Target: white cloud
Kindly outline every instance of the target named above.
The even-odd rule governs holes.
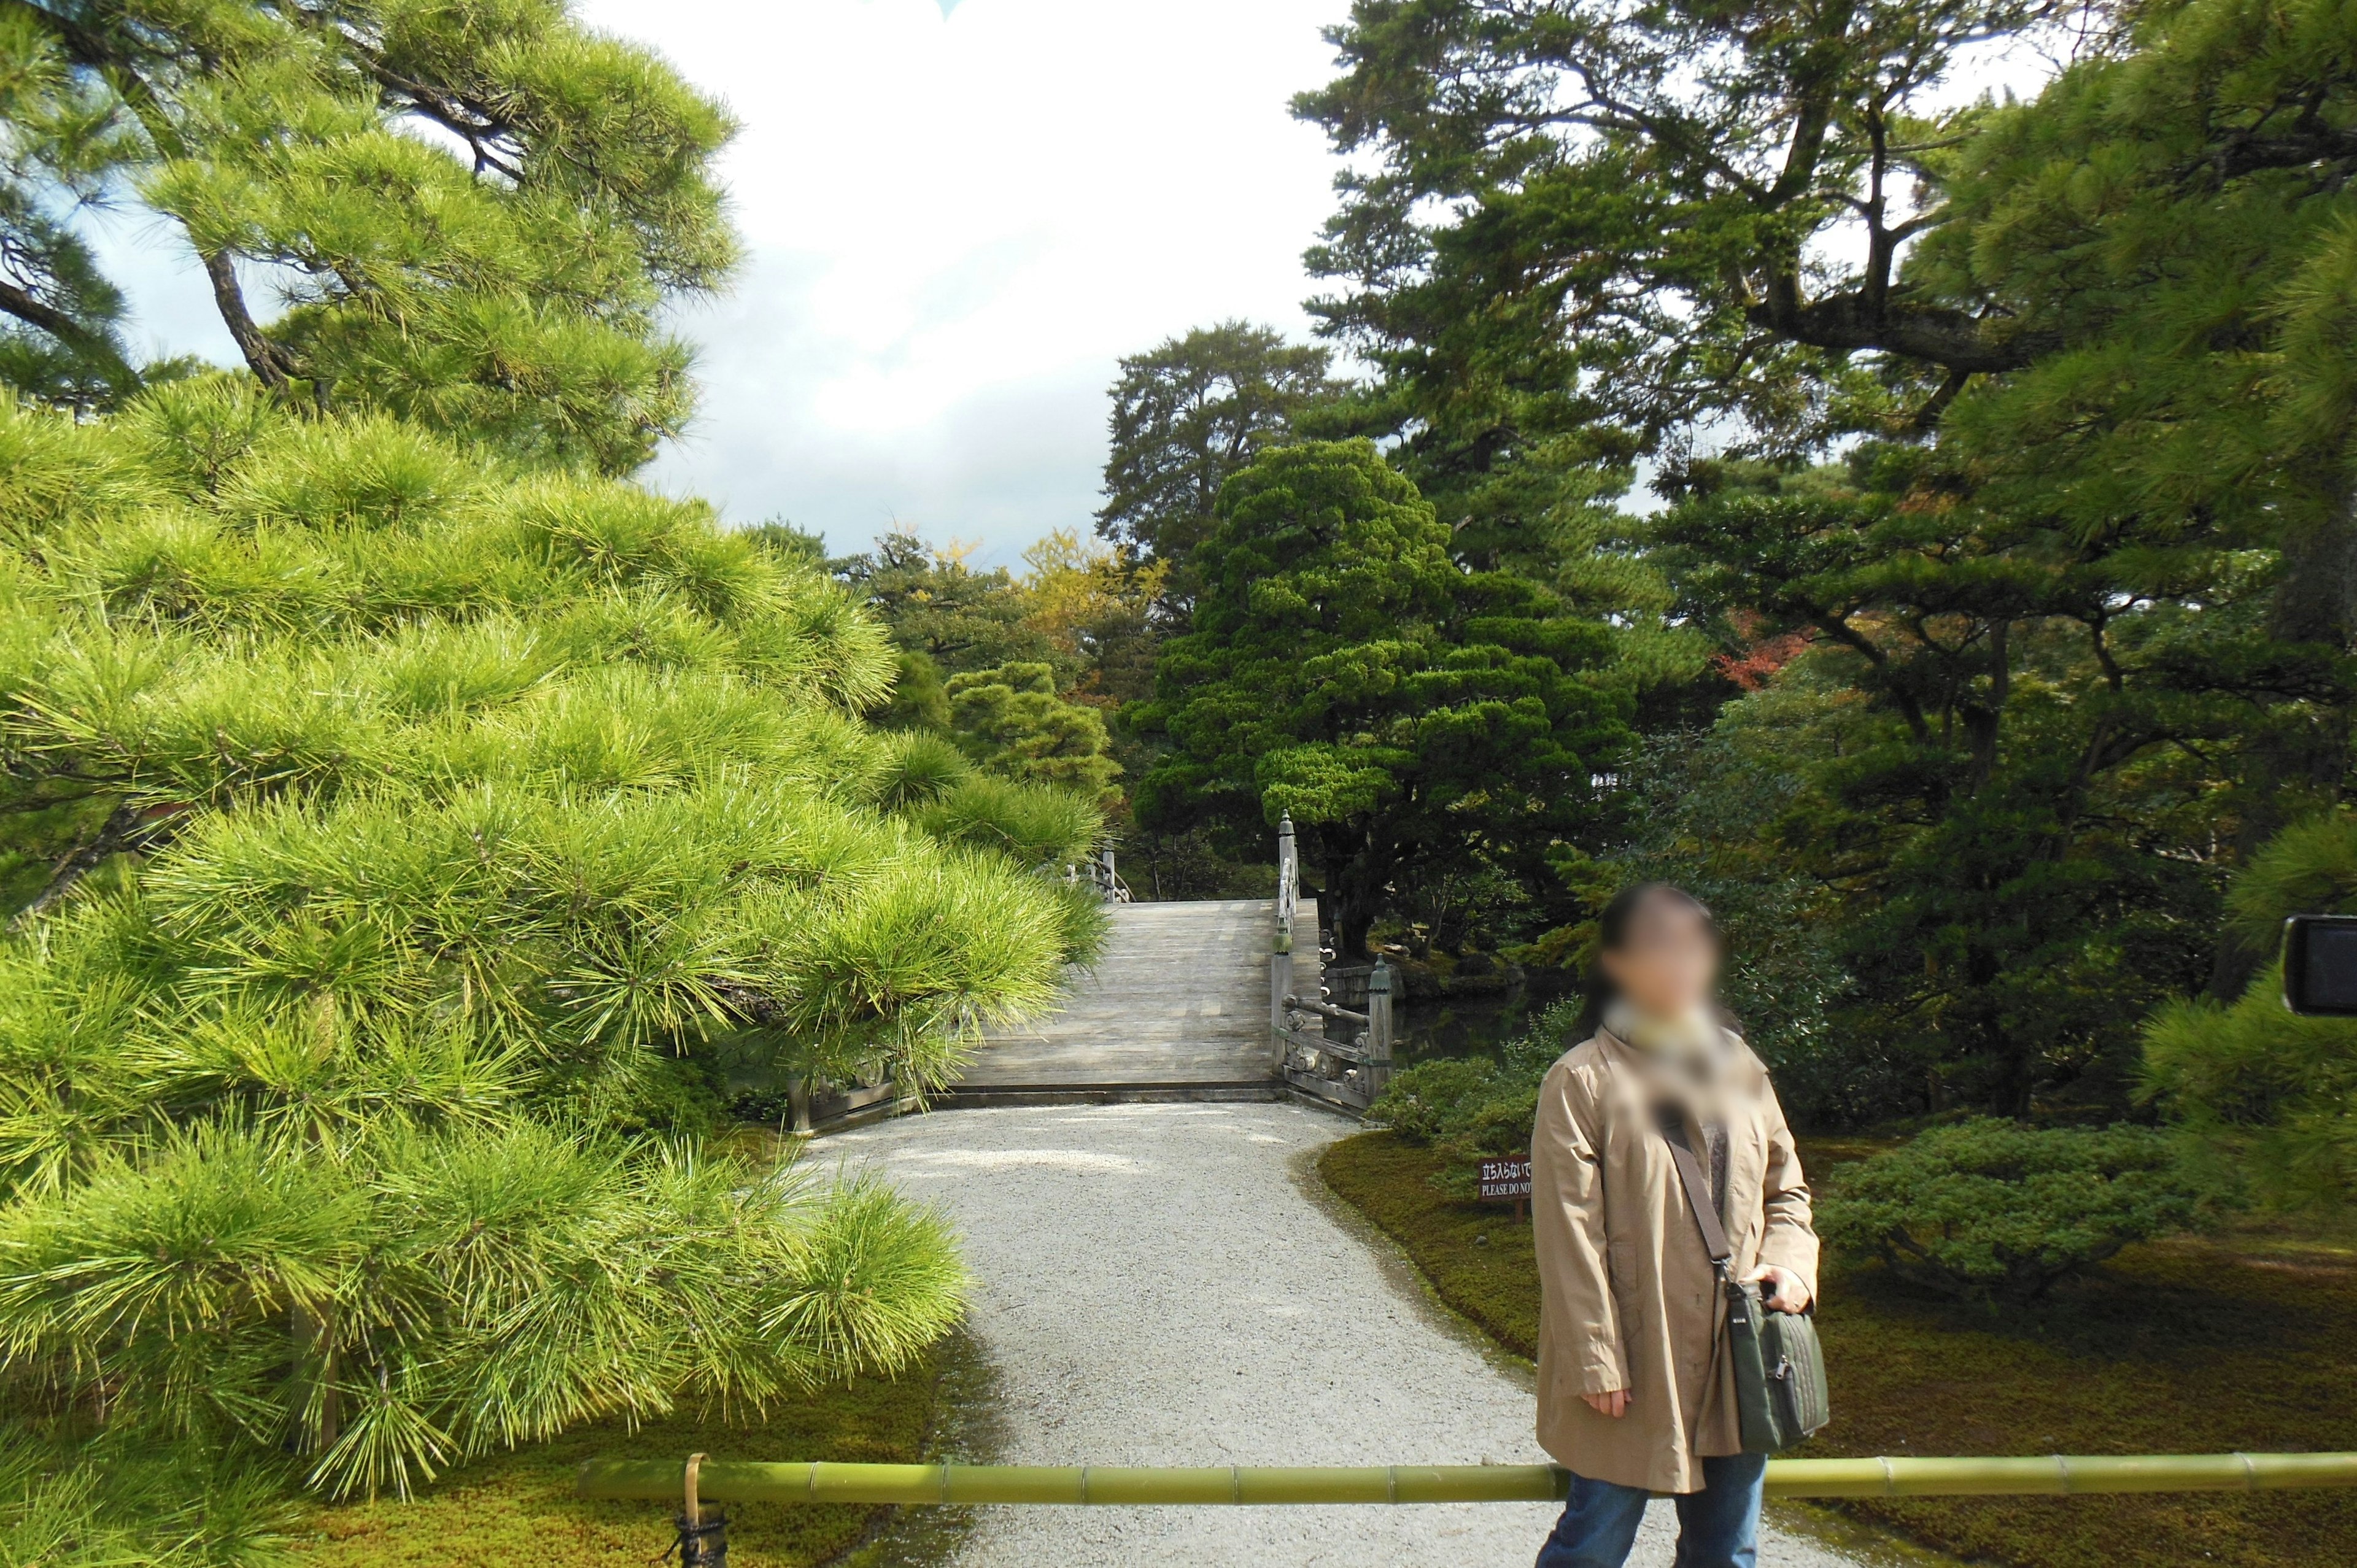
[[[1306,333],[1300,254],[1330,209],[1333,164],[1319,132],[1289,117],[1288,98],[1333,74],[1319,27],[1343,14],[1341,0],[962,0],[946,19],[937,0],[588,0],[587,21],[656,48],[744,122],[723,168],[751,253],[731,297],[683,313],[680,325],[703,346],[704,412],[694,433],[664,452],[649,477],[663,489],[708,494],[740,520],[780,513],[853,549],[893,519],[934,536],[984,541],[985,560],[1007,560],[1049,527],[1084,527],[1097,501],[1107,386],[1118,358],[1194,325],[1241,315]]]

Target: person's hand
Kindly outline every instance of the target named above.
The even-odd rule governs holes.
[[[1613,1418],[1621,1417],[1631,1402],[1630,1394],[1624,1390],[1600,1393],[1588,1393],[1582,1396],[1586,1402],[1599,1413]]]
[[[1773,1310],[1795,1314],[1807,1310],[1811,1298],[1807,1287],[1793,1272],[1773,1265],[1763,1265],[1752,1273],[1746,1282],[1760,1284],[1764,1305]]]

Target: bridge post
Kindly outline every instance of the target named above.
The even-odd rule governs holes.
[[[1275,929],[1271,963],[1270,1024],[1274,1057],[1273,1076],[1281,1076],[1286,1057],[1284,1032],[1286,1026],[1286,998],[1293,993],[1292,927],[1297,895],[1297,858],[1293,827],[1288,813],[1282,813],[1277,834],[1277,883]]]
[[[1394,1036],[1394,971],[1387,959],[1378,959],[1369,977],[1367,1005],[1370,1061],[1368,1065],[1368,1093],[1371,1101],[1382,1093],[1391,1074]]]
[[[1273,1044],[1277,1045],[1280,1059],[1282,1056],[1282,1046],[1278,1036],[1286,1026],[1286,998],[1292,993],[1292,956],[1289,950],[1289,938],[1280,930],[1271,960],[1270,1024]]]

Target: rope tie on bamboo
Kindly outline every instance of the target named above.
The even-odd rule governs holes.
[[[2246,1489],[2253,1490],[2260,1489],[2257,1469],[2249,1453],[2237,1452],[2233,1456],[2242,1465],[2244,1476]]]
[[[699,1451],[688,1456],[683,1467],[682,1484],[683,1509],[676,1520],[676,1537],[673,1546],[682,1568],[726,1568],[726,1530],[727,1521],[725,1509],[715,1509],[707,1514],[702,1507],[699,1493],[700,1466],[707,1455]]]

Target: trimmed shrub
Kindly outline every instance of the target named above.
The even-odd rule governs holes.
[[[1046,662],[1015,662],[951,676],[946,686],[951,727],[965,751],[992,772],[1025,782],[1060,786],[1096,800],[1110,802],[1119,795],[1114,785],[1123,770],[1111,755],[1111,744],[1103,715],[1093,707],[1064,701],[1059,694],[1052,667]]]
[[[1407,1141],[1430,1147],[1448,1161],[1432,1179],[1437,1189],[1470,1192],[1476,1165],[1480,1158],[1524,1155],[1530,1147],[1539,1083],[1569,1045],[1578,1004],[1566,1000],[1550,1005],[1525,1034],[1503,1047],[1498,1058],[1441,1059],[1416,1064],[1395,1074],[1371,1109],[1370,1116]]]
[[[2157,1010],[2145,1030],[2145,1090],[2176,1120],[2205,1157],[2248,1184],[2257,1197],[2282,1208],[2344,1208],[2357,1194],[2357,1020],[2294,1016],[2283,1006],[2280,964],[2262,968],[2231,1004],[2203,998],[2175,1001]],[[2250,953],[2269,952],[2278,943],[2285,917],[2303,912],[2357,912],[2357,813],[2336,811],[2287,827],[2238,874],[2229,899],[2231,934]]]
[[[2187,1168],[2173,1140],[2159,1131],[2124,1124],[2097,1129],[2037,1129],[2004,1120],[1981,1118],[1925,1132],[1904,1145],[1837,1170],[1816,1208],[1817,1226],[1824,1240],[1839,1252],[1881,1259],[1896,1274],[1946,1294],[2021,1304],[2041,1297],[2058,1283],[2135,1242],[2201,1226],[2216,1203],[2216,1193]]]

